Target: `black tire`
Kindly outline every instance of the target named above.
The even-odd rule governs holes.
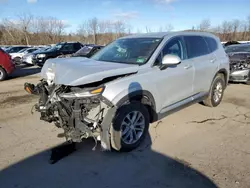
[[[111,144],[113,149],[117,151],[130,151],[138,147],[144,139],[148,131],[149,125],[149,114],[147,109],[142,103],[138,102],[131,102],[131,103],[121,106],[117,111],[112,123],[110,131],[111,133]],[[134,143],[130,144],[125,143],[121,137],[122,133],[121,127],[122,123],[126,116],[135,111],[136,111],[140,112],[144,119],[144,129],[141,133],[141,135],[138,140]]]
[[[203,103],[205,106],[214,107],[218,106],[221,102],[224,94],[225,86],[226,86],[225,83],[224,75],[222,74],[217,74],[212,83],[209,93],[208,97],[203,101]],[[219,82],[222,86],[222,90],[220,98],[216,101],[214,98],[215,92],[215,87],[216,87]]]
[[[6,70],[1,67],[0,68],[0,81],[2,81],[6,79],[7,77],[7,72],[5,71]]]
[[[20,65],[21,63],[21,58],[19,57],[15,57],[13,60],[16,65]]]

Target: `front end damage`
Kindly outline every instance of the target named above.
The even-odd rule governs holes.
[[[82,139],[92,137],[96,142],[101,141],[102,148],[109,151],[110,147],[108,129],[109,125],[111,124],[111,120],[106,121],[110,115],[107,115],[115,108],[112,104],[101,95],[104,89],[104,85],[99,83],[88,84],[81,86],[74,86],[56,85],[46,81],[47,80],[41,80],[36,86],[32,84],[25,83],[25,90],[31,94],[35,94],[41,96],[38,102],[35,106],[36,111],[40,112],[41,116],[40,119],[50,123],[54,123],[58,128],[62,128],[64,131],[63,136],[68,140],[75,142],[81,142]]]
[[[231,58],[230,61],[230,76],[229,81],[234,82],[236,82],[249,83],[250,79],[250,58]]]

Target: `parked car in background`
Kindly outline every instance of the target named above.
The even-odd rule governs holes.
[[[8,53],[7,53],[3,50],[0,48],[0,81],[2,81],[6,79],[8,75],[12,73],[14,71],[15,67],[14,63],[12,62],[11,58]]]
[[[71,57],[85,57],[89,58],[90,57],[96,53],[105,46],[97,45],[86,45],[84,46],[79,50],[75,53],[66,55],[62,55],[58,56],[58,58]]]
[[[250,52],[235,52],[233,53],[229,53],[230,65],[230,76],[229,81],[234,82],[246,83],[246,84],[250,85]]]
[[[30,47],[27,46],[15,46],[11,47],[5,50],[6,52],[10,54],[10,53],[14,53],[18,52],[23,49],[28,48]]]
[[[114,149],[120,151],[127,151],[138,147],[145,137],[150,123],[160,119],[174,111],[189,104],[202,101],[206,105],[212,107],[219,106],[228,82],[229,72],[229,60],[218,38],[212,34],[195,32],[174,32],[172,33],[156,33],[127,36],[116,40],[105,47],[90,58],[56,58],[46,61],[41,72],[42,80],[36,85],[25,83],[25,90],[30,93],[40,95],[40,99],[34,108],[42,115],[40,119],[49,122],[54,122],[56,126],[64,129],[64,134],[67,139],[76,142],[82,142],[83,138],[93,137],[95,141],[99,140],[102,147],[106,150]]]
[[[250,52],[250,44],[246,43],[247,44],[238,44],[232,45],[225,47],[225,50],[227,54],[237,52]]]
[[[22,64],[33,65],[34,65],[33,59],[35,55],[35,54],[49,50],[51,47],[41,47],[37,49],[37,50],[30,53],[26,54],[22,57],[21,62]]]
[[[34,52],[33,60],[33,64],[40,66],[42,66],[45,62],[47,59],[59,57],[57,56],[61,55],[72,54],[76,52],[83,47],[83,44],[82,44],[78,42],[61,42],[52,47],[48,50],[35,53]]]
[[[224,47],[237,44],[241,44],[237,41],[229,41],[227,42],[223,45]]]
[[[26,54],[31,53],[37,50],[39,48],[25,48],[19,51],[20,52],[13,53],[9,53],[9,55],[10,55],[12,59],[15,64],[20,64],[21,62],[22,57]]]
[[[234,82],[238,82],[243,83],[250,84],[250,44],[246,43],[247,44],[240,44],[232,45],[225,47],[225,50],[229,57],[230,61],[230,74],[229,81]]]

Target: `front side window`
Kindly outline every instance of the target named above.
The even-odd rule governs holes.
[[[146,63],[153,53],[161,41],[161,38],[125,38],[123,39],[119,39],[111,43],[105,47],[103,48],[91,57],[91,59],[102,61],[121,63],[136,64],[142,64]]]
[[[185,59],[185,53],[184,55],[185,49],[184,51],[184,46],[182,38],[178,37],[177,37],[173,39],[168,42],[167,43],[165,47],[163,48],[162,53],[163,53],[162,55],[164,56],[168,54],[170,54],[178,56],[181,60]]]
[[[185,36],[184,38],[187,48],[188,58],[193,58],[205,55],[210,53],[210,51],[206,42],[203,37],[199,36]]]

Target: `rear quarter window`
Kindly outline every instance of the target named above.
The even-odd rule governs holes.
[[[205,41],[206,41],[211,52],[213,52],[217,50],[218,49],[218,45],[215,39],[214,39],[210,37],[204,37]]]
[[[184,39],[186,44],[188,56],[188,58],[193,58],[205,55],[210,53],[210,51],[206,42],[204,38],[200,36],[184,36]]]

